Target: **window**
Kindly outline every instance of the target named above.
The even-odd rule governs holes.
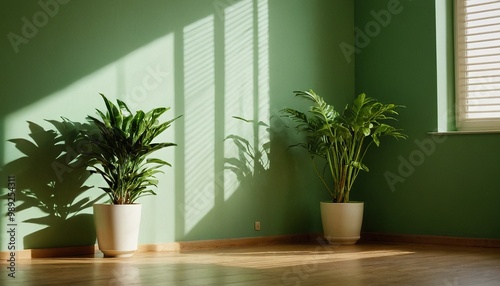
[[[500,130],[500,0],[455,0],[455,49],[456,121],[458,130]]]

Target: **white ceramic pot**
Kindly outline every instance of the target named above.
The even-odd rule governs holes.
[[[364,202],[337,203],[325,202],[321,202],[320,205],[323,229],[325,238],[331,244],[343,245],[354,244],[360,239],[360,235],[363,217]]]
[[[130,257],[137,249],[141,215],[141,204],[118,205],[108,204],[94,204],[94,220],[96,228],[96,232],[99,249],[103,252],[104,257]]]

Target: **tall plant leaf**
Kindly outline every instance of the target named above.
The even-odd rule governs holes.
[[[106,106],[106,111],[96,110],[100,118],[88,115],[88,121],[97,127],[98,133],[94,133],[87,130],[82,131],[83,137],[94,147],[84,155],[88,157],[88,164],[92,173],[100,175],[104,180],[107,186],[101,188],[109,197],[113,204],[132,204],[140,197],[157,194],[151,188],[157,187],[158,181],[154,175],[163,172],[158,169],[163,166],[171,166],[170,162],[157,158],[149,158],[148,156],[157,151],[167,147],[176,146],[175,143],[167,142],[151,143],[155,138],[171,126],[173,122],[181,116],[160,123],[159,117],[169,109],[165,107],[155,108],[148,112],[140,110],[133,113],[124,101],[118,100],[116,105],[109,100],[104,95],[100,94]]]

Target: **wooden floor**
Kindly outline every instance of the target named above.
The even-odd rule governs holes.
[[[5,261],[2,261],[0,285],[192,285],[352,285],[434,285],[447,286],[470,285],[500,285],[500,249],[430,245],[406,244],[364,243],[351,246],[334,246],[317,243],[305,243],[301,244],[278,244],[220,249],[182,252],[162,252],[136,253],[132,258],[102,258],[102,256],[90,257],[29,259],[17,261],[15,279],[8,277]]]

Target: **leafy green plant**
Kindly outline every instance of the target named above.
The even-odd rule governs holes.
[[[292,119],[296,124],[297,131],[305,133],[305,142],[294,145],[304,147],[311,156],[314,169],[331,196],[333,202],[344,203],[349,201],[349,196],[353,185],[361,169],[368,172],[368,167],[362,162],[371,144],[379,146],[381,137],[390,136],[399,139],[406,139],[407,136],[394,127],[384,122],[396,119],[392,116],[398,115],[396,110],[401,105],[389,104],[383,104],[367,96],[363,93],[358,96],[351,105],[347,105],[341,114],[334,107],[326,103],[322,97],[316,94],[312,89],[308,91],[294,91],[295,95],[312,102],[307,114],[291,108],[286,108],[281,111],[284,116]],[[325,159],[326,163],[323,173],[318,169],[315,162],[314,157]],[[333,187],[327,183],[325,172],[330,174],[333,180]]]
[[[160,123],[158,118],[170,108],[163,107],[156,108],[146,113],[139,110],[134,115],[123,101],[117,99],[117,106],[108,100],[104,95],[100,93],[106,105],[106,113],[96,109],[99,117],[87,116],[88,121],[98,128],[94,132],[87,130],[82,132],[83,136],[88,140],[93,150],[85,154],[88,158],[88,164],[91,168],[91,172],[101,175],[108,187],[100,187],[109,197],[113,204],[133,204],[138,198],[148,195],[156,195],[152,188],[157,186],[158,181],[154,175],[161,172],[159,168],[166,165],[171,166],[169,162],[156,158],[148,158],[150,154],[163,148],[177,145],[169,142],[154,143],[153,140],[170,126],[179,117]]]

